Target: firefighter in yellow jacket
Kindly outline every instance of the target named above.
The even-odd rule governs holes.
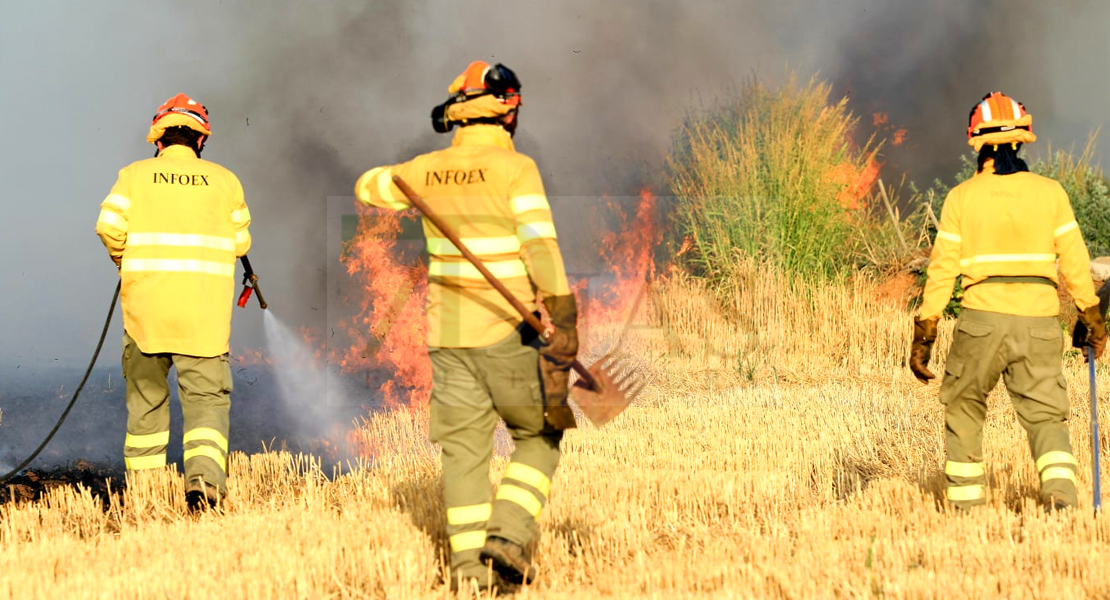
[[[910,368],[923,383],[933,378],[928,365],[940,315],[949,301],[957,275],[962,275],[965,292],[940,390],[940,400],[945,407],[947,500],[960,508],[986,503],[982,426],[987,411],[986,397],[1002,375],[1021,425],[1025,428],[1040,483],[1041,502],[1050,510],[1077,506],[1076,467],[1068,432],[1069,401],[1062,366],[1063,341],[1059,318],[1057,265],[1080,313],[1079,319],[1088,329],[1087,343],[1094,349],[1088,361],[1100,357],[1106,345],[1106,333],[1089,270],[1089,256],[1066,193],[1058,182],[1031,173],[1017,153],[1023,143],[1035,141],[1031,117],[1020,103],[996,91],[972,108],[968,130],[969,144],[979,152],[977,174],[953,189],[945,200],[931,258],[923,303],[915,323]]]
[[[574,424],[566,404],[568,371],[577,351],[576,304],[567,282],[551,212],[535,162],[514,150],[513,139],[520,102],[520,83],[509,68],[476,60],[449,87],[450,100],[432,110],[433,126],[441,134],[458,125],[451,147],[420,156],[402,164],[371,169],[360,177],[354,191],[361,202],[398,211],[411,205],[390,178],[397,174],[412,186],[524,305],[535,308],[537,290],[556,328],[552,343],[544,346],[513,309],[447,239],[427,221],[423,222],[430,262],[427,306],[429,355],[434,368],[429,437],[441,446],[447,528],[454,587],[464,581],[482,588],[530,581],[535,574],[525,547],[535,537],[536,521],[548,497],[558,459],[562,429]],[[516,446],[496,496],[491,498],[489,471],[493,432],[499,417],[505,420]],[[500,577],[486,579],[489,564]]]
[[[192,510],[216,505],[226,493],[229,412],[232,383],[228,354],[236,259],[250,249],[250,216],[238,177],[219,165],[199,158],[211,130],[205,106],[181,93],[161,105],[154,117],[146,139],[157,146],[156,157],[132,163],[119,172],[118,180],[103,203],[95,229],[119,269],[124,320],[123,363],[129,419],[124,449],[126,468],[131,472],[165,467],[170,425],[168,373],[172,365],[177,371],[184,424],[183,444],[187,502]]]

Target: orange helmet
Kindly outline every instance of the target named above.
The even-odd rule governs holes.
[[[969,117],[968,135],[969,145],[979,151],[984,145],[1015,144],[1035,141],[1036,137],[1032,131],[1032,116],[1028,114],[1022,104],[1000,92],[992,92],[984,97],[971,111]]]
[[[211,136],[208,111],[203,105],[183,93],[179,93],[169,99],[159,107],[153,118],[147,138],[148,142],[155,143],[160,139],[167,128],[181,126],[187,127],[207,136]]]
[[[521,106],[520,81],[512,70],[499,63],[492,66],[484,61],[473,61],[463,73],[456,77],[448,88],[449,97],[447,101],[433,109],[432,117],[434,129],[438,132],[443,133],[450,130],[455,123],[474,123],[487,122],[514,112]]]

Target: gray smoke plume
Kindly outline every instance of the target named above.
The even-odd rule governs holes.
[[[144,139],[149,117],[164,99],[180,91],[196,96],[210,108],[215,131],[205,155],[240,175],[254,217],[252,258],[271,306],[290,326],[322,327],[327,321],[329,269],[339,269],[328,243],[328,197],[349,196],[359,173],[446,145],[450,138],[431,132],[428,111],[444,99],[449,82],[474,58],[506,63],[521,76],[524,98],[517,148],[538,159],[562,238],[589,250],[580,221],[581,205],[600,195],[635,195],[643,185],[658,185],[671,134],[689,110],[714,102],[749,76],[780,83],[791,68],[803,80],[816,73],[830,80],[862,118],[861,138],[869,133],[871,112],[885,111],[894,125],[908,129],[908,141],[883,156],[892,172],[903,170],[921,184],[953,172],[966,148],[963,132],[970,107],[985,93],[999,88],[1024,102],[1035,117],[1036,134],[1057,146],[1083,145],[1089,130],[1110,124],[1110,3],[1100,0],[882,1],[878,0],[692,1],[633,0],[499,3],[490,1],[326,2],[253,1],[190,5],[107,0],[95,3],[10,3],[0,21],[0,113],[5,119],[0,177],[6,198],[0,249],[0,385],[17,366],[34,365],[48,381],[52,365],[80,366],[92,349],[116,275],[93,231],[98,207],[120,167],[153,153]],[[233,349],[262,346],[262,318],[253,308],[235,311]],[[116,368],[120,330],[118,316],[100,365]],[[1099,142],[1104,166],[1110,153],[1109,130]],[[585,268],[584,253],[571,255],[571,269]],[[6,410],[4,427],[15,427],[15,415]]]

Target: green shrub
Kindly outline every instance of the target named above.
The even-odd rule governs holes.
[[[830,85],[814,80],[801,87],[793,80],[779,89],[771,89],[752,79],[718,106],[690,115],[676,133],[668,160],[670,184],[676,205],[675,220],[680,232],[691,246],[690,259],[698,273],[716,284],[727,280],[740,255],[774,266],[790,276],[841,278],[856,269],[863,232],[873,231],[866,210],[853,210],[851,206],[867,193],[877,168],[874,159],[878,145],[872,140],[855,149],[850,136],[858,121],[847,108],[847,99],[829,104]]]

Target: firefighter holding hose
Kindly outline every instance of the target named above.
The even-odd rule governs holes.
[[[521,99],[519,80],[508,67],[475,61],[448,87],[449,99],[432,111],[433,127],[442,134],[457,126],[451,147],[419,156],[402,164],[373,168],[359,178],[354,191],[360,202],[400,211],[412,205],[391,179],[395,175],[409,183],[514,297],[534,311],[538,292],[555,328],[545,345],[508,302],[433,224],[423,220],[430,262],[427,308],[429,354],[433,369],[429,438],[440,445],[453,588],[461,584],[489,590],[530,581],[535,572],[525,547],[535,538],[537,519],[547,500],[559,456],[563,429],[574,426],[574,417],[566,403],[568,374],[577,352],[577,307],[567,281],[550,208],[535,161],[513,149]],[[499,418],[504,420],[516,446],[495,497],[491,492],[489,473],[493,434]]]
[[[236,257],[244,256],[251,246],[250,215],[238,177],[224,167],[199,158],[211,131],[206,107],[184,94],[175,95],[157,109],[146,139],[157,147],[156,156],[125,166],[103,204],[95,229],[119,270],[124,328],[122,368],[125,379],[128,420],[124,454],[128,474],[165,467],[170,425],[168,373],[173,366],[177,371],[184,424],[183,444],[187,503],[193,511],[217,506],[225,495],[230,399],[233,385],[228,355]]]
[[[993,92],[972,108],[968,129],[969,144],[979,152],[977,174],[953,189],[945,200],[930,261],[923,303],[914,327],[910,366],[916,377],[926,383],[935,376],[927,369],[940,315],[951,297],[956,277],[961,274],[965,293],[940,389],[940,399],[945,408],[947,461],[945,467],[948,501],[960,509],[987,502],[982,433],[987,396],[1002,375],[1021,424],[1026,431],[1040,483],[1040,499],[1048,511],[1077,506],[1076,463],[1068,433],[1069,398],[1062,370],[1063,339],[1059,322],[1058,269],[1079,311],[1079,322],[1087,327],[1085,355],[1090,362],[1101,356],[1106,344],[1105,326],[1089,270],[1089,256],[1067,195],[1058,182],[1029,172],[1018,153],[1023,143],[1033,142],[1032,118],[1021,104],[1000,92]]]

